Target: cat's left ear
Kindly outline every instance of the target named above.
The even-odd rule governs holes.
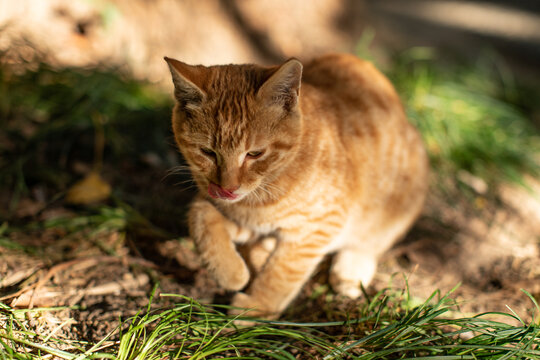
[[[298,102],[299,91],[301,84],[302,71],[303,67],[300,61],[294,58],[287,61],[278,68],[263,84],[258,90],[257,95],[259,98],[272,104],[275,104],[283,106],[285,110],[289,111],[295,108]]]
[[[169,66],[171,73],[175,90],[174,94],[177,101],[181,104],[183,109],[187,111],[194,110],[200,107],[205,99],[206,95],[199,85],[202,81],[204,74],[205,66],[195,66],[189,65],[177,60],[165,57],[165,60]]]

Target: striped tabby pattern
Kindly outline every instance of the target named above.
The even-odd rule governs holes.
[[[330,279],[335,291],[351,297],[360,296],[360,284],[367,286],[374,275],[379,256],[407,231],[421,210],[427,188],[427,158],[419,135],[407,121],[401,103],[390,82],[370,64],[350,55],[335,55],[319,57],[304,66],[294,58],[277,67],[263,67],[254,65],[192,66],[166,57],[172,74],[177,102],[173,111],[172,124],[176,141],[200,190],[189,211],[189,230],[209,270],[224,289],[241,291],[250,282],[246,290],[236,293],[231,305],[253,309],[250,315],[271,318],[278,316],[296,295],[325,255],[334,253]],[[237,244],[252,243],[252,272],[248,269],[249,255],[243,258],[237,250]]]

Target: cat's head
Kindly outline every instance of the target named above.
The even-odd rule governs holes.
[[[172,125],[176,141],[200,189],[219,201],[234,202],[249,198],[253,200],[275,196],[275,190],[270,184],[290,162],[298,149],[301,131],[301,116],[298,104],[302,70],[302,65],[298,60],[292,59],[279,66],[268,68],[254,65],[192,66],[173,59],[165,58],[171,70],[175,91],[176,106],[173,111]]]

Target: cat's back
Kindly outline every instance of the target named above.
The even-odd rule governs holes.
[[[305,85],[305,96],[310,97],[317,90],[324,95],[325,100],[335,103],[337,111],[342,110],[351,110],[355,108],[369,112],[373,110],[392,111],[401,111],[402,107],[398,96],[389,80],[383,75],[369,62],[349,54],[330,54],[315,59],[305,65],[303,76],[303,85]]]
[[[301,90],[302,96],[301,106],[307,124],[306,131],[316,127],[319,134],[324,131],[327,141],[323,152],[328,160],[323,167],[328,176],[333,176],[334,182],[342,181],[346,183],[347,194],[358,201],[367,195],[374,204],[373,194],[377,194],[377,201],[384,207],[388,206],[396,213],[414,208],[419,209],[424,197],[427,181],[427,159],[422,141],[417,131],[408,121],[399,97],[390,81],[370,63],[351,55],[341,54],[331,54],[316,59],[305,65]],[[334,174],[326,169],[337,163],[342,164]]]
[[[423,148],[415,129],[408,122],[399,97],[389,80],[369,62],[347,54],[330,54],[315,59],[305,65],[302,83],[302,112],[308,123],[317,124],[317,128],[324,128],[333,140],[337,151],[347,151],[351,157],[366,156],[374,159],[381,154],[390,143],[401,143],[406,136],[412,140],[406,147]],[[363,158],[357,158],[356,161],[363,162]],[[366,151],[375,153],[369,155]]]

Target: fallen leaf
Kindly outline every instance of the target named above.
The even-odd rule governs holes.
[[[108,198],[111,192],[111,186],[96,172],[94,171],[89,173],[86,177],[72,186],[67,192],[66,201],[72,204],[88,204],[102,201]]]

